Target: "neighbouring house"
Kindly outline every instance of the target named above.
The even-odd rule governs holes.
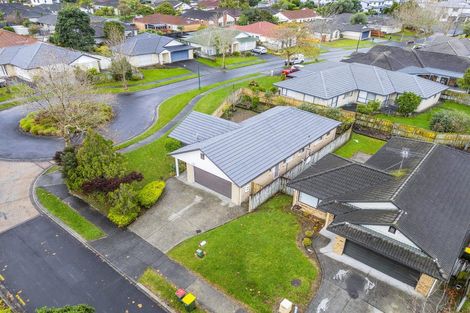
[[[170,33],[171,32],[189,32],[199,30],[201,23],[194,21],[188,19],[181,16],[175,16],[156,13],[154,14],[136,18],[133,19],[133,22],[139,31],[152,30],[157,30],[157,31]]]
[[[469,19],[470,15],[470,4],[465,1],[459,0],[449,0],[445,1],[441,1],[430,4],[436,7],[434,8],[443,14],[439,18],[441,22],[453,21],[457,21],[460,23],[465,23]]]
[[[120,12],[118,8],[119,4],[119,0],[93,0],[93,14],[97,9],[106,8],[113,8],[114,14],[119,16]]]
[[[61,2],[58,0],[31,0],[30,2],[32,6],[45,5],[57,4]]]
[[[419,50],[411,50],[393,46],[377,45],[369,50],[367,53],[358,53],[351,55],[348,59],[344,59],[343,62],[352,63],[358,63],[376,66],[387,70],[403,72],[408,74],[415,75],[453,87],[457,87],[457,79],[462,78],[467,69],[470,67],[470,59],[466,57],[434,52]]]
[[[470,39],[466,38],[459,38],[444,36],[434,36],[431,40],[427,42],[419,49],[423,51],[428,51],[448,54],[466,57],[470,57]]]
[[[247,25],[236,25],[231,28],[247,33],[258,40],[262,45],[270,49],[275,50],[279,50],[285,47],[285,43],[277,38],[276,31],[277,25],[266,21],[262,21]],[[289,42],[289,46],[296,46],[295,38],[292,38]]]
[[[391,16],[387,15],[372,15],[368,17],[368,26],[371,30],[371,35],[377,37],[382,37],[386,35],[400,32],[402,30],[402,26],[400,22],[395,19]]]
[[[220,36],[226,36],[233,39],[231,46],[227,52],[229,53],[250,51],[256,47],[257,39],[249,35],[248,33],[239,31],[234,29],[207,28],[193,33],[183,40],[194,47],[199,49],[198,52],[203,56],[214,56],[220,53],[216,46],[217,38]]]
[[[235,204],[239,205],[248,200],[249,196],[257,190],[256,186],[265,186],[288,171],[333,140],[340,122],[333,120],[292,107],[279,106],[252,117],[240,123],[236,123],[213,116],[192,111],[168,136],[182,142],[185,146],[171,153],[176,162],[180,161],[186,163],[186,174],[188,182],[201,185],[229,199]]]
[[[319,218],[326,220],[326,231],[337,235],[332,247],[335,253],[353,258],[383,273],[414,288],[419,293],[425,296],[431,295],[437,280],[447,281],[460,270],[463,263],[461,259],[470,238],[470,195],[467,190],[470,183],[470,154],[442,145],[402,138],[394,137],[375,154],[363,164],[339,157],[333,154],[327,155],[291,181],[288,186],[294,189],[294,207],[310,213]]]
[[[371,38],[371,29],[367,25],[355,24],[351,24],[350,19],[351,21],[352,13],[344,13],[338,15],[333,18],[333,20],[336,25],[341,32],[341,37],[346,39],[361,40],[366,40]]]
[[[219,0],[200,0],[196,2],[195,6],[201,9],[208,10],[210,10],[217,9],[219,5]]]
[[[27,81],[31,81],[36,74],[43,68],[48,66],[52,66],[56,64],[64,64],[85,69],[89,69],[94,68],[98,70],[104,69],[109,63],[104,57],[98,57],[78,51],[72,50],[41,42],[26,45],[13,46],[0,49],[0,77],[15,77]]]
[[[341,31],[339,27],[333,20],[329,19],[318,19],[311,22],[311,30],[313,37],[318,39],[322,42],[328,42],[340,39],[341,37]]]
[[[147,1],[156,7],[161,4],[166,2],[171,4],[175,10],[179,12],[183,12],[187,10],[191,9],[191,6],[188,4],[184,2],[176,0],[155,0],[157,1],[149,0],[151,1]]]
[[[295,10],[287,10],[281,11],[273,15],[280,21],[278,22],[298,22],[300,23],[312,21],[320,17],[316,12],[315,10],[307,8],[301,8],[303,9]]]
[[[203,25],[216,26],[224,27],[234,25],[238,19],[240,15],[240,10],[236,9],[216,9],[210,10],[192,9],[184,12],[181,16],[188,19],[199,23]]]
[[[149,33],[143,33],[126,39],[124,43],[113,48],[116,53],[126,56],[130,64],[135,67],[142,67],[160,64],[166,64],[193,59],[193,47],[182,43],[172,38]]]
[[[3,48],[13,46],[22,45],[26,45],[36,43],[37,41],[36,39],[30,36],[20,35],[13,32],[0,29],[0,49]]]
[[[388,8],[392,6],[394,1],[392,0],[361,0],[361,4],[363,12],[364,11],[374,11],[379,13],[383,11],[386,8]],[[395,1],[399,3],[401,2],[399,1]]]
[[[0,10],[4,15],[5,17],[10,16],[18,16],[22,18],[30,20],[32,22],[36,22],[39,17],[49,14],[56,14],[60,9],[60,4],[46,4],[35,6],[30,6],[19,3],[0,3]]]
[[[423,98],[417,110],[419,112],[431,107],[437,103],[443,90],[447,90],[447,86],[422,78],[404,73],[386,70],[375,66],[353,63],[329,62],[306,65],[302,70],[288,75],[294,78],[279,82],[274,84],[280,89],[280,95],[302,101],[332,107],[339,107],[354,103],[366,103],[372,100],[377,100],[381,102],[383,107],[393,105],[397,97],[405,92],[412,92]]]

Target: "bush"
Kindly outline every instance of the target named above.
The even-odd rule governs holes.
[[[374,113],[378,111],[380,107],[381,103],[377,100],[372,100],[365,104],[358,104],[356,110],[359,113],[365,114],[369,115]]]
[[[163,181],[154,181],[149,183],[141,190],[140,191],[137,196],[139,202],[141,206],[146,207],[150,207],[156,203],[161,195],[165,187],[165,182]]]
[[[137,203],[135,190],[131,184],[121,184],[118,189],[110,193],[109,194],[109,198],[112,204],[112,206],[108,214],[108,219],[114,223],[119,227],[124,227],[128,225],[134,221],[137,217],[140,211],[140,208]]]
[[[236,57],[240,57],[241,53],[238,51],[234,51],[232,54],[232,56]]]
[[[87,182],[82,185],[82,191],[85,193],[99,192],[103,192],[107,193],[118,189],[121,184],[127,184],[131,183],[135,181],[140,181],[144,178],[142,174],[134,171],[122,177],[117,177],[109,178],[99,177]]]
[[[460,133],[465,132],[469,129],[470,125],[470,118],[463,113],[459,112],[449,111],[437,111],[432,117],[430,123],[431,129],[438,132],[455,133]]]
[[[421,101],[421,97],[417,95],[412,92],[405,92],[396,99],[396,104],[397,102],[398,107],[397,111],[402,114],[405,115],[409,115],[415,111],[418,107]]]
[[[167,138],[165,141],[165,150],[170,153],[182,147],[182,143],[179,141],[175,139],[171,138]]]
[[[327,117],[341,122],[341,124],[337,130],[337,134],[340,134],[347,130],[351,127],[354,122],[353,118],[346,115],[341,114],[341,110],[337,108],[332,108],[313,104],[309,103],[304,103],[298,107],[299,109]]]
[[[95,309],[92,307],[88,305],[82,304],[78,304],[80,305],[69,306],[65,306],[61,308],[53,308],[43,307],[36,310],[36,313],[94,313]]]
[[[305,248],[307,248],[311,246],[312,244],[312,240],[310,238],[306,237],[304,239],[303,237],[302,243]]]
[[[48,115],[42,111],[38,111],[36,112],[30,112],[27,116],[20,120],[19,126],[23,131],[28,132],[34,135],[47,136],[60,136],[59,130],[55,126],[55,120]]]
[[[312,231],[305,231],[305,237],[310,238],[313,236],[314,232]]]

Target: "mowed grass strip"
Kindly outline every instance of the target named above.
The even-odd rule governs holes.
[[[61,201],[60,199],[43,188],[36,188],[36,194],[41,204],[52,214],[64,222],[68,226],[76,232],[87,241],[96,240],[105,236],[105,233],[98,227],[86,219],[68,205]]]
[[[170,251],[169,256],[203,277],[230,295],[252,308],[253,312],[273,312],[281,299],[287,298],[305,309],[313,296],[313,287],[319,272],[316,266],[299,248],[296,241],[301,228],[297,218],[289,209],[292,204],[292,197],[285,195],[277,195],[270,199],[254,212],[246,215],[208,232],[194,237],[185,241]],[[206,255],[202,260],[193,255],[202,240],[208,241],[204,249]],[[292,280],[300,280],[300,285],[296,287],[292,285]]]
[[[183,313],[187,312],[183,303],[178,300],[175,295],[177,288],[169,282],[160,274],[151,268],[148,268],[142,275],[139,279],[139,282],[160,298],[164,300],[166,304],[179,313]],[[195,313],[202,313],[207,312],[201,308],[197,307],[191,312]]]
[[[266,62],[264,60],[256,56],[241,56],[237,57],[233,56],[227,56],[225,59],[225,64],[227,69],[234,69],[247,66]],[[216,57],[215,60],[208,59],[204,58],[196,58],[197,61],[208,66],[217,68],[221,68],[223,64],[223,60],[222,57]]]
[[[352,133],[350,140],[345,144],[334,152],[336,154],[345,158],[350,158],[358,152],[360,152],[371,155],[375,154],[386,142],[375,138],[370,137],[355,133]]]

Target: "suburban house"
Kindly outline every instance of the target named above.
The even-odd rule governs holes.
[[[278,22],[300,22],[298,23],[308,22],[312,21],[320,17],[316,12],[315,10],[307,8],[301,8],[303,9],[295,10],[287,10],[281,11],[273,15],[280,21]]]
[[[314,38],[321,40],[321,42],[328,42],[340,39],[341,37],[341,31],[339,27],[333,20],[329,19],[317,19],[311,23],[312,34]]]
[[[219,0],[198,0],[196,3],[196,7],[197,7],[204,10],[210,10],[217,9],[219,5]]]
[[[143,33],[126,39],[124,43],[113,48],[116,53],[126,56],[130,64],[135,67],[142,67],[160,64],[165,64],[192,59],[193,59],[193,48],[178,41],[172,38],[155,34]]]
[[[23,18],[28,19],[32,22],[34,22],[40,17],[45,15],[54,13],[55,15],[61,8],[60,4],[46,4],[34,6],[30,6],[19,3],[0,3],[0,11],[3,12],[4,16],[15,16],[18,14]]]
[[[374,66],[354,63],[323,62],[305,66],[302,70],[288,75],[294,78],[279,82],[274,84],[280,89],[280,95],[302,101],[332,107],[339,107],[354,103],[366,103],[372,100],[378,100],[385,106],[393,105],[396,98],[405,92],[412,92],[420,96],[422,100],[416,111],[420,112],[436,104],[440,97],[441,92],[449,88],[447,86],[422,78],[404,73],[386,70]]]
[[[188,4],[184,2],[176,0],[158,0],[154,1],[147,1],[150,3],[155,6],[157,6],[163,3],[170,3],[176,11],[181,12],[191,9],[191,6]]]
[[[374,11],[379,13],[383,11],[386,7],[387,8],[391,7],[394,1],[392,0],[361,0],[361,4],[363,12],[364,11]],[[400,3],[400,1],[397,2]]]
[[[412,287],[424,296],[430,295],[434,288],[437,280],[447,281],[461,269],[462,263],[460,259],[470,239],[470,195],[467,190],[470,183],[470,154],[442,145],[402,138],[394,137],[375,154],[363,164],[339,157],[333,154],[327,155],[302,173],[288,184],[294,191],[294,207],[312,214],[321,219],[326,220],[326,230],[336,235],[332,248],[336,254],[344,254],[365,264]]]
[[[391,34],[397,33],[401,31],[402,27],[401,23],[392,17],[387,15],[372,15],[368,17],[368,22],[367,24],[370,29],[371,27],[371,35],[377,37],[382,37],[386,35]]]
[[[247,25],[236,25],[231,28],[247,33],[258,40],[262,45],[270,49],[275,50],[279,50],[285,47],[286,43],[278,39],[276,35],[276,31],[277,25],[266,21],[262,21]],[[291,38],[293,39],[289,42],[290,46],[295,46],[295,38]]]
[[[38,41],[34,38],[29,36],[20,35],[13,32],[0,29],[0,49],[3,48],[13,46],[22,45],[26,45],[35,43]]]
[[[0,48],[0,77],[15,77],[27,81],[31,81],[35,75],[39,72],[41,68],[58,64],[64,64],[85,69],[89,69],[94,68],[99,70],[109,65],[106,61],[104,57],[98,57],[78,51],[71,50],[42,42],[38,42],[32,44],[15,46]]]
[[[183,40],[194,47],[199,49],[199,53],[203,56],[216,56],[219,52],[216,46],[217,38],[220,36],[233,39],[232,43],[227,52],[229,53],[250,51],[256,47],[257,39],[249,35],[248,33],[233,29],[223,28],[225,29],[211,28],[207,28],[193,33]]]
[[[371,29],[367,25],[357,24],[353,24],[350,22],[352,15],[351,13],[343,13],[334,17],[334,22],[336,26],[341,32],[341,37],[346,39],[361,40],[366,40],[371,38]]]
[[[343,62],[352,63],[358,63],[376,66],[388,70],[397,71],[418,76],[450,86],[457,87],[457,79],[462,78],[465,72],[470,66],[470,59],[454,55],[418,50],[411,50],[393,46],[377,45],[369,50],[367,53],[359,53],[353,54],[350,58],[343,60]]]
[[[192,21],[198,22],[203,25],[213,25],[223,27],[234,25],[238,19],[240,15],[240,11],[236,9],[216,9],[210,10],[192,9],[184,12],[181,16]]]
[[[470,39],[466,38],[460,38],[444,36],[434,36],[431,40],[426,42],[425,45],[419,48],[420,50],[427,51],[442,53],[466,57],[470,57]]]
[[[201,24],[195,21],[187,19],[181,16],[176,16],[156,13],[154,14],[136,18],[133,19],[133,22],[139,31],[151,30],[155,30],[163,32],[188,32],[195,31],[200,28]]]
[[[257,186],[265,186],[301,162],[333,140],[340,122],[333,120],[292,107],[279,106],[252,117],[240,123],[236,123],[213,116],[200,113],[194,111],[171,132],[169,136],[182,142],[185,146],[171,153],[177,164],[179,160],[186,164],[187,180],[191,183],[197,183],[229,199],[234,203],[238,205],[246,201]]]
[[[118,8],[119,4],[119,0],[93,0],[93,11],[94,11],[101,8],[113,8],[114,14],[119,16],[120,12]]]

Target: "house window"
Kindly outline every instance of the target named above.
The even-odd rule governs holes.
[[[205,160],[205,154],[201,152],[200,154],[200,158],[203,160]]]
[[[392,233],[393,234],[397,233],[396,232],[396,228],[394,226],[390,226],[388,230],[388,232]]]
[[[305,204],[315,208],[318,206],[319,200],[319,199],[313,196],[300,192],[299,195],[299,201]]]

